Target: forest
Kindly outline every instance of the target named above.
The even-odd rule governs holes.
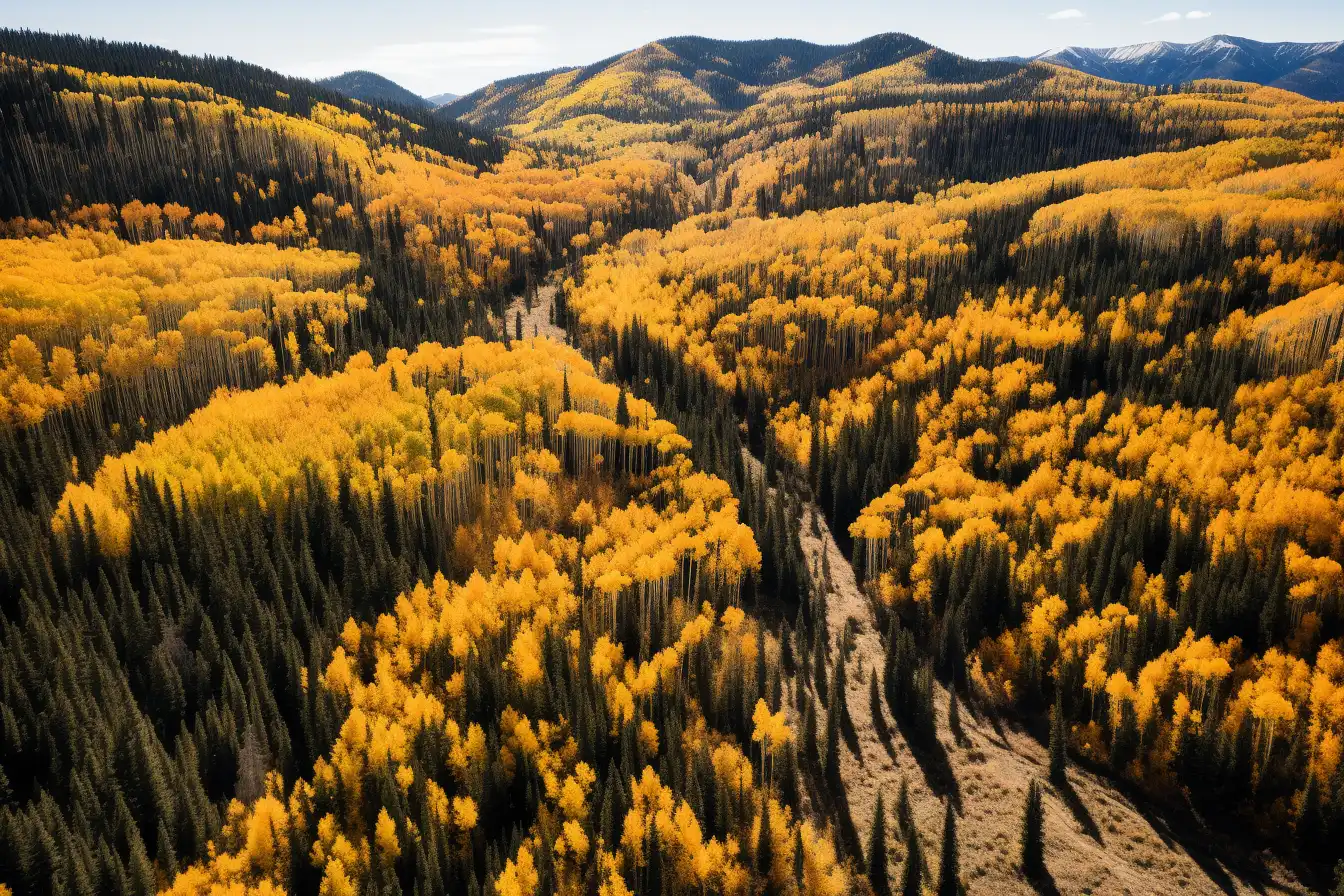
[[[976,62],[899,34],[828,49],[797,41],[666,40],[587,67],[512,78],[438,108],[376,106],[249,63],[66,35],[0,29],[0,894],[609,895],[1344,892],[1344,106],[1242,82],[1124,85],[1044,63]]]

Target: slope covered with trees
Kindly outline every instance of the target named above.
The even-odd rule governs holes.
[[[148,48],[10,32],[5,40],[90,64],[91,70],[0,54],[4,125],[0,132],[0,218],[7,239],[5,348],[22,335],[4,362],[5,417],[31,421],[57,410],[48,426],[0,435],[0,451],[24,500],[44,488],[49,501],[75,458],[89,470],[104,453],[180,420],[221,385],[252,386],[307,370],[335,370],[353,352],[493,331],[511,290],[531,290],[548,268],[588,242],[638,226],[662,225],[679,215],[681,184],[668,165],[636,160],[563,167],[553,158],[522,147],[503,155],[495,141],[444,142],[439,125],[329,97],[324,89],[228,61],[190,59]],[[311,278],[302,269],[339,256],[342,273]],[[96,376],[118,388],[88,405]],[[156,76],[157,72],[199,75],[223,87]],[[132,70],[143,56],[146,75],[92,74]],[[58,325],[51,315],[81,318],[75,325]],[[60,348],[59,370],[41,369]],[[206,351],[182,350],[195,336]],[[246,101],[219,91],[237,87]]]
[[[1205,85],[1204,93],[1161,97],[1175,114],[1236,123],[1240,138],[982,184],[958,184],[908,203],[877,203],[763,219],[742,208],[693,217],[664,234],[635,233],[589,258],[564,299],[572,326],[596,351],[658,344],[734,402],[766,467],[815,499],[852,556],[887,636],[886,696],[895,712],[928,713],[900,684],[922,653],[938,677],[982,702],[1031,715],[1058,707],[1071,751],[1203,813],[1234,812],[1267,832],[1291,827],[1302,857],[1330,864],[1329,834],[1344,822],[1334,690],[1338,688],[1341,482],[1337,475],[1341,244],[1341,109],[1241,87]]]
[[[435,119],[419,105],[360,102],[338,89],[309,80],[285,75],[229,57],[191,56],[148,44],[116,42],[86,37],[5,28],[0,30],[0,51],[11,56],[112,75],[139,79],[150,78],[199,84],[249,105],[306,118],[319,103],[374,117],[380,125],[396,121],[396,115],[409,118],[427,132],[420,142],[449,155],[479,163],[498,158],[502,146],[489,133]]]
[[[435,104],[430,100],[413,93],[395,82],[369,71],[357,70],[322,79],[319,83],[332,88],[349,97],[382,108],[432,108]]]
[[[908,201],[965,180],[984,182],[1154,151],[1179,150],[1265,130],[1265,118],[1295,118],[1282,91],[1257,92],[1228,82],[1202,82],[1180,86],[1121,85],[1041,63],[980,62],[957,57],[902,34],[887,34],[846,47],[821,47],[794,41],[712,41],[684,37],[657,42],[590,67],[522,77],[490,85],[435,112],[493,128],[537,146],[556,147],[588,157],[649,157],[670,161],[696,177],[701,209],[740,209],[761,217],[882,200]]]
[[[339,891],[369,883],[438,892],[580,889],[588,879],[621,893],[627,878],[743,892],[765,880],[813,882],[825,892],[844,892],[846,876],[824,831],[800,815],[793,733],[779,710],[778,644],[737,606],[743,578],[759,569],[760,555],[725,482],[693,470],[683,453],[689,445],[645,403],[595,378],[588,362],[550,340],[504,346],[470,340],[459,350],[428,344],[376,367],[360,354],[340,373],[218,398],[181,426],[104,465],[90,484],[71,485],[54,515],[56,538],[69,538],[117,596],[107,605],[76,603],[26,620],[7,650],[14,676],[3,685],[19,714],[77,705],[81,721],[52,756],[14,730],[5,761],[30,812],[7,815],[3,866],[17,884],[58,890],[165,884],[181,894],[234,885]],[[87,630],[87,613],[99,617],[98,662],[132,669],[131,690],[106,703],[92,700],[92,681],[64,681],[34,694],[23,676],[25,650]],[[217,588],[239,587],[237,562],[198,548],[191,532],[241,547],[270,573],[225,602]],[[107,831],[82,831],[77,822],[112,797],[133,808]],[[92,739],[123,737],[126,724],[141,732],[107,770]],[[309,578],[339,533],[340,585]],[[184,678],[172,653],[200,656],[200,667]],[[453,576],[424,574],[427,560]],[[78,782],[101,780],[96,797]]]

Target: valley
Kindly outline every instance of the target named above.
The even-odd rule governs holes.
[[[1240,40],[974,61],[899,32],[843,44],[671,37],[587,65],[509,77],[437,104],[363,69],[317,83],[227,58],[43,32],[0,29],[0,896],[71,893],[273,896],[282,893],[632,896],[642,894],[1341,893],[1344,785],[1344,105],[1328,96],[1330,44],[1288,54]],[[1276,57],[1274,72],[1240,59],[1245,52]],[[1215,49],[1236,65],[1201,68]]]

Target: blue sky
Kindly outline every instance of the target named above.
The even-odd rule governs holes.
[[[230,0],[228,4],[156,0],[50,0],[44,3],[0,0],[0,24],[149,42],[191,53],[230,55],[295,74],[318,77],[356,68],[372,69],[423,95],[449,91],[462,93],[509,75],[592,62],[661,37],[690,33],[723,38],[797,37],[824,43],[848,42],[882,31],[904,31],[949,50],[973,57],[1030,54],[1066,44],[1109,46],[1158,40],[1189,42],[1220,32],[1267,40],[1330,41],[1344,39],[1344,0],[1176,0],[1000,2],[993,0],[828,0],[822,4],[789,0],[675,0],[659,3],[612,0],[561,3],[550,0],[326,0]]]

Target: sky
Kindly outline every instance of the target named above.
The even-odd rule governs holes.
[[[1064,45],[1111,46],[1159,40],[1191,42],[1219,32],[1269,41],[1331,41],[1344,39],[1344,0],[1105,0],[1046,0],[1022,2],[1003,0],[827,0],[823,3],[788,0],[677,0],[670,2],[553,0],[231,0],[227,4],[156,0],[46,0],[0,0],[0,25],[147,42],[194,54],[229,55],[298,76],[323,77],[354,69],[373,70],[422,95],[468,92],[498,78],[597,61],[663,37],[690,34],[729,39],[792,37],[823,43],[847,43],[878,33],[900,30],[956,53],[978,58],[1032,54]]]

